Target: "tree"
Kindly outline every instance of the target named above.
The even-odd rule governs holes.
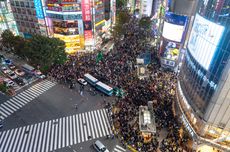
[[[65,45],[64,41],[61,40],[56,38],[49,38],[44,36],[38,35],[34,35],[30,40],[27,45],[28,45],[28,49],[26,49],[25,54],[29,60],[33,63],[42,67],[48,66],[48,67],[52,65],[53,64],[61,64],[65,62],[67,58],[65,51]]]
[[[3,46],[7,48],[11,51],[13,48],[14,34],[8,29],[4,31],[1,35],[2,40],[1,41]]]
[[[127,11],[123,11],[119,12],[117,16],[116,23],[113,29],[113,33],[114,37],[118,37],[124,34],[125,29],[123,25],[126,23],[128,23],[130,19],[130,17]]]
[[[117,10],[121,10],[123,7],[127,6],[127,0],[116,0],[116,6]]]
[[[27,48],[25,47],[27,46],[26,43],[28,43],[23,37],[19,36],[15,36],[13,39],[13,43],[12,41],[13,45],[12,43],[14,49],[13,50],[14,53],[21,57],[24,57],[25,54],[24,53]]]
[[[150,29],[151,27],[151,21],[150,17],[145,17],[141,18],[141,20],[139,22],[139,26],[145,28],[146,29]]]

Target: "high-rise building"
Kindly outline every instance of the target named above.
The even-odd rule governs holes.
[[[13,14],[16,21],[19,32],[20,35],[26,38],[31,37],[31,34],[38,34],[47,36],[47,30],[45,22],[44,9],[44,1],[42,0],[10,0],[10,2],[12,9]]]
[[[11,7],[9,1],[0,1],[0,35],[4,30],[9,29],[16,35],[20,34],[18,32],[18,31],[16,23],[14,17],[12,13]]]
[[[195,15],[192,24],[191,32],[188,40],[183,62],[178,79],[178,88],[177,90],[178,104],[181,114],[181,118],[186,127],[189,131],[194,139],[195,139],[199,142],[208,143],[221,149],[230,150],[230,74],[230,62],[229,58],[230,50],[230,0],[218,0],[214,1],[210,0],[199,0],[197,6]]]

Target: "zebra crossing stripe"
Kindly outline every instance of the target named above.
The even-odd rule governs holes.
[[[20,107],[12,103],[11,100],[8,100],[6,103],[13,107],[15,108],[13,109],[17,109],[15,111],[19,109],[20,109]]]
[[[77,138],[78,136],[77,140],[78,138],[78,143],[80,143],[80,129],[78,121],[79,123],[78,118],[79,115],[76,115],[76,119],[77,127]]]
[[[75,116],[71,117],[73,118],[73,135],[74,141],[73,139],[73,144],[76,144],[77,143],[76,136],[77,136],[76,131],[76,127],[74,127],[76,123],[76,117]]]
[[[95,135],[92,122],[91,112],[88,112],[89,119],[91,131],[92,131],[91,134],[91,135],[94,140],[95,136]]]
[[[4,138],[1,144],[3,146],[0,147],[0,151],[2,152],[6,141],[8,138],[9,140],[8,135],[10,133],[10,129],[9,131],[8,129],[5,135],[6,138]]]
[[[65,119],[63,119],[62,133],[62,147],[65,147],[65,126],[66,122],[65,124]]]
[[[70,137],[70,145],[74,144],[73,143],[73,134],[72,121],[72,116],[69,117],[70,121],[69,127],[70,129],[70,135],[69,133]]]
[[[85,117],[85,113],[82,113],[83,124],[83,128],[86,141],[88,136],[87,133],[87,132],[86,125],[89,125],[87,124],[86,124]]]
[[[45,146],[47,135],[48,121],[45,122],[45,127],[43,127],[47,130],[44,131],[43,141],[42,144],[42,148],[41,152],[44,152]]]
[[[34,97],[38,97],[40,94],[35,91],[31,90],[26,90],[26,92],[30,94],[36,96]]]
[[[83,129],[82,118],[82,114],[83,113],[79,114],[80,128],[81,133],[85,132],[84,131]],[[84,141],[84,134],[81,134],[81,139],[83,143]]]
[[[110,134],[112,134],[112,130],[110,124],[108,120],[108,112],[104,109],[102,109],[103,112],[106,117],[105,117],[109,131]]]
[[[26,126],[24,126],[22,130],[21,135],[19,138],[18,144],[17,147],[16,152],[19,152],[20,150],[21,145],[22,143],[21,144],[23,137],[26,135],[24,134]]]
[[[10,134],[8,140],[7,140],[5,145],[3,144],[4,149],[0,151],[4,152],[2,151],[7,151],[7,148],[10,140],[13,134],[16,129],[15,129],[12,131],[11,129]]]
[[[50,139],[50,133],[52,122],[50,119],[48,127],[47,139],[46,143],[46,147],[45,151],[48,152],[49,151]]]
[[[8,140],[12,142],[10,143],[9,147],[6,148],[6,151],[10,151],[8,152],[12,151],[12,148],[9,148],[13,146],[12,144],[14,143],[14,139],[15,140],[19,129],[17,127],[14,131],[13,135],[12,140]]]
[[[94,117],[96,118],[97,129],[98,127],[99,133],[99,137],[102,137],[102,133],[101,130],[98,119],[97,115],[97,111],[94,111],[94,115],[95,113]]]
[[[18,109],[8,103],[9,101],[5,102],[4,105],[5,105],[10,109],[14,111],[12,112],[17,111],[17,110]]]
[[[14,99],[16,98],[13,98],[9,100],[10,102],[10,103],[15,104],[16,107],[16,105],[21,108],[22,107],[24,106],[22,105],[18,102]]]
[[[20,104],[24,106],[24,105],[28,103],[26,102],[17,96],[16,96],[13,98],[17,100],[16,101],[20,103]]]
[[[62,118],[60,118],[59,121],[59,136],[58,145],[58,149],[61,148],[61,143],[62,129]]]
[[[2,115],[5,117],[8,117],[6,116],[11,114],[10,113],[4,109],[2,108],[4,107],[0,106],[1,114]]]
[[[0,152],[6,152],[10,151],[15,152],[43,152],[54,151],[63,147],[69,146],[78,143],[97,138],[102,136],[107,135],[109,125],[106,121],[108,116],[105,109],[99,109],[101,110],[96,110],[56,119],[51,120],[30,125],[1,132],[0,133]],[[95,132],[99,132],[98,134]],[[91,136],[91,138],[88,137]]]
[[[102,126],[99,128],[102,128],[102,136],[105,136],[106,135],[105,132],[102,121],[101,117],[99,117],[99,123],[100,121],[99,125]],[[97,111],[98,117],[100,115],[100,111],[98,109]]]
[[[95,132],[96,134],[96,138],[98,138],[99,137],[97,127],[95,122],[94,111],[91,111],[91,114],[93,121],[94,126],[93,124]]]
[[[15,149],[18,143],[19,138],[22,131],[22,127],[20,127],[19,130],[19,132],[18,132],[15,140],[13,146],[12,152],[15,152]],[[1,144],[0,143],[0,145],[1,145]]]
[[[31,97],[32,98],[30,99],[35,98],[39,95],[35,95],[37,94],[31,92],[27,90],[23,92],[25,93],[25,94]]]
[[[4,109],[11,113],[14,113],[14,110],[10,107],[5,104],[7,103],[3,103],[1,106],[4,108],[6,108]]]

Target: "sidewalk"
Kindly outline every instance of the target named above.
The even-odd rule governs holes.
[[[24,61],[19,57],[11,53],[5,51],[1,51],[0,54],[4,55],[5,57],[11,60],[12,60],[12,61],[16,66],[20,66],[26,63],[25,61]]]

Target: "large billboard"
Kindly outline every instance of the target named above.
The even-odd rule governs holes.
[[[44,19],[44,15],[43,8],[41,0],[34,0],[34,5],[36,12],[36,17],[39,19]]]
[[[204,18],[198,14],[196,14],[191,33],[188,43],[188,48],[191,54],[195,59],[204,69],[208,70],[214,55],[216,51],[220,40],[222,36],[224,31],[224,27],[208,20]]]
[[[181,42],[183,38],[184,33],[186,26],[187,21],[187,17],[185,16],[178,15],[170,12],[166,12],[165,16],[165,20],[164,23],[162,36],[168,40],[170,40],[176,42]]]
[[[82,9],[82,16],[84,24],[84,33],[85,41],[85,45],[92,45],[93,43],[92,27],[91,22],[91,11],[90,0],[83,0],[81,1]]]

